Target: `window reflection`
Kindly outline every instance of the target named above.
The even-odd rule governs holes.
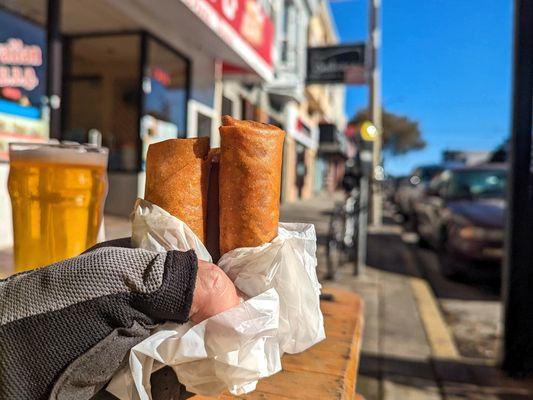
[[[188,62],[176,53],[154,39],[149,38],[147,49],[147,64],[142,86],[145,95],[143,116],[141,122],[141,137],[143,144],[143,151],[142,166],[143,170],[149,144],[167,139],[186,136],[187,85],[188,69]]]
[[[139,61],[140,57],[140,35],[118,35],[72,38],[69,45],[70,59],[65,78],[65,122],[63,139],[87,143],[89,130],[95,129],[101,132],[104,146],[109,147],[109,169],[116,171],[137,171],[138,161],[138,99],[140,75]]]

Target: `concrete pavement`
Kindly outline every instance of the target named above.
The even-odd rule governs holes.
[[[497,368],[494,346],[500,333],[498,296],[483,286],[446,281],[435,268],[435,255],[428,250],[420,250],[413,243],[412,236],[397,224],[392,223],[369,231],[367,266],[361,276],[352,276],[352,266],[346,265],[338,271],[336,282],[322,283],[358,292],[365,301],[365,324],[358,390],[367,400],[428,399],[533,399],[533,382],[529,380],[514,380],[507,377]],[[282,219],[289,221],[305,221],[315,223],[320,246],[318,253],[320,274],[325,274],[325,239],[327,234],[329,213],[338,197],[334,198],[322,195],[308,201],[282,206]]]

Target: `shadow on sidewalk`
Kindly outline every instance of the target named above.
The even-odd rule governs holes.
[[[484,398],[507,400],[529,399],[533,398],[533,379],[522,380],[509,378],[495,366],[480,363],[438,359],[414,360],[391,357],[378,357],[363,352],[361,359],[360,376],[375,379],[381,382],[391,382],[399,385],[431,390],[437,382],[441,396],[448,398],[486,399]]]
[[[440,260],[436,252],[430,249],[422,248],[415,243],[405,241],[403,229],[390,218],[384,220],[383,227],[378,230],[368,232],[367,264],[378,270],[401,275],[426,279],[431,286],[437,298],[462,300],[499,301],[499,281],[495,282],[492,280],[478,279],[474,276],[469,279],[454,280],[444,277],[441,273]]]

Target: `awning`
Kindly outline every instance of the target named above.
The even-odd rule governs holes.
[[[149,0],[63,0],[61,7],[62,33],[70,34],[146,30],[184,53],[199,52],[209,55],[213,58],[250,72],[267,82],[273,78],[272,52],[273,48],[274,28],[273,22],[257,0],[160,0],[156,2]],[[22,0],[14,0],[6,3],[6,8],[44,25],[46,21],[46,9],[44,1]]]
[[[267,82],[271,80],[273,76],[272,57],[274,30],[273,22],[256,0],[159,0],[155,2],[148,0],[125,1],[121,0],[106,0],[126,15],[139,22],[153,33],[171,44],[176,36],[183,38],[198,51],[204,52],[223,62],[251,71]]]

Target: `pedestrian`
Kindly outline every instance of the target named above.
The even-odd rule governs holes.
[[[105,386],[115,372],[126,362],[129,349],[150,335],[151,328],[166,321],[181,323],[188,321],[199,322],[236,305],[240,300],[234,285],[220,268],[213,264],[198,260],[194,252],[171,251],[162,253],[130,248],[130,238],[101,243],[79,256],[44,267],[14,275],[0,282],[0,399],[45,400],[90,399]]]

